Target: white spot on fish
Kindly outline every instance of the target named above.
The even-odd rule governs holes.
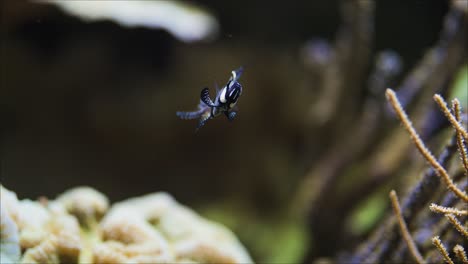
[[[222,103],[226,103],[226,89],[227,91],[226,87],[221,91],[220,98],[220,102]]]

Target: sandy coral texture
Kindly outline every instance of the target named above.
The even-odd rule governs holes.
[[[89,187],[78,187],[68,191],[53,200],[40,199],[39,201],[19,200],[16,194],[0,185],[1,201],[1,217],[0,234],[1,238],[0,263],[7,263],[252,263],[250,256],[231,231],[221,225],[203,218],[190,209],[179,204],[167,193],[156,193],[119,202],[110,207],[108,199],[104,195]]]

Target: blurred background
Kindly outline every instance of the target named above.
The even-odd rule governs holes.
[[[408,72],[437,41],[449,6],[449,1],[376,1],[354,1],[372,5],[373,14],[360,19],[369,34],[361,36],[367,45],[351,52],[368,54],[361,60],[351,61],[349,71],[353,72],[353,65],[362,66],[342,88],[347,100],[329,101],[314,70],[323,69],[340,54],[332,52],[342,37],[346,37],[346,22],[359,12],[346,10],[341,1],[209,1],[119,1],[102,6],[99,1],[73,1],[46,2],[2,0],[1,47],[0,129],[1,183],[23,198],[52,197],[74,186],[88,185],[104,193],[113,201],[157,191],[166,191],[182,203],[197,209],[200,213],[232,228],[257,261],[302,261],[308,253],[316,257],[333,255],[325,250],[309,251],[313,241],[307,221],[293,216],[289,211],[305,176],[335,144],[341,133],[350,127],[369,94],[368,79],[379,51],[390,50],[398,54],[399,71]],[[225,85],[233,68],[246,67],[240,81],[244,88],[236,119],[230,123],[222,116],[210,121],[195,134],[196,120],[179,120],[174,112],[196,110],[201,89],[208,86],[214,94],[214,84]],[[318,114],[311,105],[318,105],[323,109],[335,108],[332,114]],[[403,79],[397,76],[389,85],[394,85]],[[331,81],[342,78],[337,70]]]

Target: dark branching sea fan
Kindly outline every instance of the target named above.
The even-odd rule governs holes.
[[[342,263],[440,263],[444,260],[448,263],[466,263],[467,223],[467,159],[466,142],[467,111],[461,109],[465,102],[453,99],[451,111],[442,96],[454,98],[459,95],[455,86],[458,71],[466,71],[467,6],[465,1],[451,1],[437,41],[408,72],[407,76],[399,77],[402,67],[401,59],[395,52],[387,50],[377,54],[373,70],[366,70],[372,44],[374,3],[370,1],[344,1],[342,12],[344,21],[339,31],[334,46],[322,41],[311,42],[305,52],[309,57],[307,63],[315,82],[320,85],[316,103],[311,105],[310,123],[321,122],[322,127],[331,128],[333,138],[331,145],[310,168],[299,187],[294,202],[298,213],[307,216],[311,244],[303,263],[317,263],[323,261]],[[367,200],[377,200],[378,213],[367,227],[356,231],[352,225],[356,212]],[[404,130],[395,126],[395,115],[401,120],[415,146],[430,166],[421,176],[420,172],[424,165],[417,158]],[[365,81],[368,71],[366,95],[363,102],[353,102],[349,99]],[[328,57],[323,61],[317,54],[323,51],[324,46],[327,50]],[[405,113],[404,108],[408,109],[414,121],[414,126]],[[428,148],[440,153],[435,157]],[[449,124],[454,128],[455,133],[448,131]],[[404,195],[398,202],[397,192]],[[346,109],[346,115],[341,115],[340,109]],[[455,162],[456,156],[460,156],[461,162]],[[392,189],[389,201],[386,195]],[[386,87],[395,87],[396,92],[392,90]]]

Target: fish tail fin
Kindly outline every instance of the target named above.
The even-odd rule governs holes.
[[[176,112],[176,114],[179,118],[184,119],[196,119],[200,117],[201,116],[201,112],[199,111],[189,112],[185,112],[180,111]]]

